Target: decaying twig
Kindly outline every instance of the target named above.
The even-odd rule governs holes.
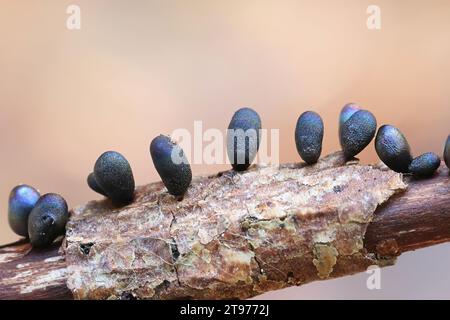
[[[369,265],[376,264],[382,266],[394,263],[395,257],[403,252],[450,240],[450,181],[447,168],[442,165],[437,176],[428,180],[412,180],[387,169],[355,164],[346,165],[340,152],[321,159],[314,167],[295,164],[278,167],[252,167],[249,171],[235,174],[232,183],[226,174],[196,178],[182,202],[169,196],[160,182],[137,188],[135,201],[125,208],[114,208],[107,200],[91,202],[73,210],[61,252],[55,247],[46,251],[33,251],[23,257],[23,251],[30,247],[26,244],[11,245],[0,249],[0,298],[141,298],[164,299],[189,298],[247,298],[270,290],[364,271]]]

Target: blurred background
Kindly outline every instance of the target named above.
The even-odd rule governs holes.
[[[159,179],[149,156],[148,146],[152,138],[161,133],[169,134],[176,128],[192,129],[194,120],[203,120],[203,127],[225,129],[234,111],[240,106],[251,106],[261,114],[264,128],[280,128],[280,162],[300,161],[292,138],[297,116],[309,109],[319,112],[324,119],[325,129],[323,155],[339,149],[337,120],[340,109],[346,102],[356,102],[375,113],[379,124],[390,123],[400,128],[407,137],[415,155],[428,151],[442,154],[443,143],[449,133],[450,107],[450,1],[400,0],[393,1],[377,0],[308,1],[294,0],[155,0],[148,1],[94,0],[50,1],[0,0],[0,200],[0,244],[19,239],[10,230],[7,220],[7,199],[11,188],[20,183],[32,184],[43,193],[57,192],[64,196],[71,207],[101,197],[87,187],[86,178],[98,156],[106,150],[117,150],[130,160],[138,186]],[[382,270],[382,290],[367,290],[368,273],[264,294],[261,298],[280,299],[331,298],[450,298],[450,243],[401,255],[396,266]],[[81,8],[81,30],[70,30],[66,27],[67,7],[74,4]],[[381,30],[370,30],[367,26],[367,7],[373,3],[381,8]],[[194,174],[210,173],[228,167],[224,165],[194,165]],[[363,162],[377,162],[373,142],[360,156]]]

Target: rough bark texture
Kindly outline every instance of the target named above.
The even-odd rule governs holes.
[[[196,178],[184,200],[179,202],[167,194],[160,182],[138,188],[134,203],[124,208],[115,208],[107,201],[94,201],[73,210],[63,247],[65,259],[54,249],[22,256],[28,245],[22,244],[0,249],[0,298],[14,297],[18,298],[41,297],[55,298],[72,297],[64,282],[76,298],[143,298],[164,299],[187,298],[245,298],[283,287],[360,272],[372,264],[389,265],[402,252],[450,240],[450,182],[447,169],[442,165],[437,176],[428,180],[405,179],[409,184],[408,191],[401,175],[382,168],[352,164],[345,165],[340,152],[324,158],[316,166],[288,165],[280,167],[255,167],[244,173],[226,172],[213,176]]]
[[[75,209],[67,228],[66,258],[68,275],[68,286],[76,298],[103,299],[129,296],[160,299],[175,298],[209,299],[246,298],[289,285],[297,285],[319,279],[365,270],[369,265],[391,263],[391,261],[377,260],[373,254],[367,254],[363,247],[363,237],[375,209],[393,194],[406,188],[400,174],[367,166],[351,165],[344,166],[343,156],[339,153],[324,158],[317,165],[301,167],[296,166],[255,168],[241,173],[227,172],[215,177],[200,177],[194,181],[182,202],[167,194],[162,184],[154,184],[138,189],[135,201],[125,208],[113,209],[103,202],[92,203]]]
[[[405,180],[408,184],[407,192],[395,195],[384,205],[378,209],[373,221],[369,224],[365,239],[365,247],[371,252],[376,252],[380,255],[391,256],[399,255],[403,252],[417,249],[450,241],[450,175],[449,170],[443,162],[434,178],[417,180],[408,176]]]
[[[23,240],[6,246],[0,247],[0,299],[72,299],[71,291],[66,287],[66,263],[63,255],[58,252],[60,248],[61,242],[55,242],[51,247],[44,250],[32,250],[28,241]]]

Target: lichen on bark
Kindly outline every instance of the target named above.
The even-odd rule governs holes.
[[[175,298],[215,299],[224,298],[248,298],[266,291],[362,271],[372,264],[383,265],[394,263],[392,259],[380,259],[373,254],[367,253],[363,246],[365,232],[376,208],[395,193],[406,189],[401,174],[371,166],[347,163],[340,152],[321,159],[316,165],[253,166],[246,172],[227,171],[217,175],[195,178],[184,199],[180,201],[169,195],[160,182],[137,188],[135,202],[123,208],[114,208],[107,200],[91,202],[73,210],[67,228],[65,249],[68,279],[67,284],[77,298],[117,299],[130,297],[156,299]]]

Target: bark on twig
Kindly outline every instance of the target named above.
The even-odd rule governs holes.
[[[67,230],[65,243],[59,253],[57,244],[49,250],[25,253],[29,248],[29,244],[21,243],[0,248],[0,298],[142,298],[165,299],[188,298],[247,298],[270,290],[364,271],[370,264],[391,265],[401,253],[450,240],[450,181],[448,170],[443,164],[435,177],[427,180],[414,180],[388,170],[376,167],[345,163],[339,152],[324,158],[313,167],[296,164],[277,167],[253,167],[249,172],[239,173],[229,171],[213,176],[195,178],[184,200],[179,202],[166,193],[161,183],[154,183],[137,189],[135,201],[127,207],[114,209],[108,201],[95,201],[74,209]]]
[[[11,244],[0,247],[0,299],[73,299],[73,295],[66,285],[66,265],[64,257],[58,251],[62,242],[56,242],[49,248],[41,250],[32,250],[28,241],[22,240]]]

